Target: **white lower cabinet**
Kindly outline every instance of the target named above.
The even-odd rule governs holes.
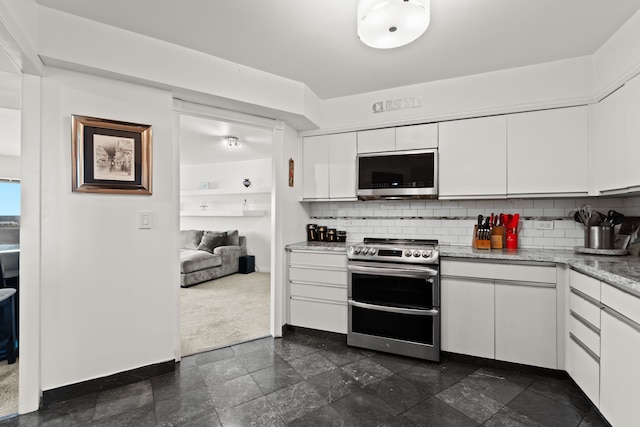
[[[463,278],[456,278],[442,277],[441,282],[441,349],[446,351],[488,358],[495,358],[494,339],[494,287],[493,282]]]
[[[549,368],[557,368],[556,276],[556,266],[529,264],[518,264],[449,260],[441,260],[441,311],[442,315],[441,332],[442,349],[446,351]]]
[[[625,293],[611,286],[602,284],[602,302],[604,306],[601,315],[601,345],[600,368],[600,410],[611,425],[618,427],[637,426],[640,412],[638,406],[640,402],[640,326],[640,298]]]
[[[599,402],[600,390],[600,367],[599,358],[584,344],[571,333],[569,339],[566,343],[566,368],[568,373],[576,383],[593,403],[597,406]]]
[[[557,368],[556,291],[555,284],[545,284],[517,282],[512,283],[496,282],[495,287],[495,359],[554,369]]]
[[[291,250],[289,254],[289,285],[288,289],[289,299],[289,325],[347,334],[347,259],[346,254],[328,252]]]

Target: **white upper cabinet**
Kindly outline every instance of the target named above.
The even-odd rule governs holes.
[[[329,197],[332,199],[356,199],[356,132],[330,135],[329,156],[330,173],[329,176]]]
[[[438,148],[438,123],[427,123],[429,124],[416,125],[361,131],[357,133],[357,153],[365,153],[384,152]]]
[[[510,196],[527,195],[556,195],[560,194],[587,195],[588,191],[588,113],[586,105],[577,107],[554,109],[507,115],[507,150],[508,180],[507,192]]]
[[[429,123],[429,124],[405,126],[395,128],[395,151],[438,148],[438,123]]]
[[[338,134],[306,137],[303,140],[303,200],[313,200],[344,199],[356,200],[356,132]]]
[[[330,135],[317,136],[307,137],[303,139],[303,199],[327,199],[329,196],[329,143]]]
[[[385,152],[395,150],[395,128],[386,128],[382,129],[377,129],[357,132],[357,152],[360,153]]]
[[[597,189],[602,193],[622,193],[635,190],[640,184],[640,173],[636,165],[640,149],[640,85],[640,78],[636,77],[612,94],[598,103],[596,107],[596,144],[595,151],[596,155],[593,159],[593,163],[597,172]]]
[[[504,198],[507,193],[507,136],[506,115],[454,121],[439,123],[439,198],[499,197]]]

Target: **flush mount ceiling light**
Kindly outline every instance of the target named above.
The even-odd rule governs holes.
[[[227,136],[226,139],[227,146],[230,148],[239,148],[239,144],[238,139],[237,137],[229,136]]]
[[[357,33],[361,41],[367,45],[374,48],[385,49],[399,47],[411,43],[425,32],[430,22],[430,0],[359,0],[357,14]]]

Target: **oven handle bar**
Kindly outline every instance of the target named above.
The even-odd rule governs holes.
[[[439,311],[436,309],[415,309],[383,306],[359,302],[349,299],[348,304],[352,306],[361,308],[393,313],[414,315],[433,316],[438,315]]]
[[[438,271],[434,269],[426,267],[415,267],[404,265],[400,268],[389,268],[373,266],[365,266],[349,264],[347,270],[352,271],[367,273],[385,274],[394,275],[404,274],[402,275],[419,273],[428,276],[438,276]]]

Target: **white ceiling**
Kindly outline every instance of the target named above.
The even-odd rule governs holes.
[[[223,122],[191,116],[182,115],[180,119],[180,164],[185,165],[191,165],[234,162],[258,159],[272,158],[272,143],[271,131],[266,129],[232,123]],[[240,147],[232,149],[226,145],[225,136],[233,136],[238,137]]]
[[[356,33],[356,16],[357,0],[134,0],[36,0],[39,4],[184,46],[304,83],[321,98],[325,99],[400,86],[533,64],[592,54],[625,22],[640,8],[640,0],[431,0],[431,26],[422,37],[410,45],[392,50],[378,50],[367,47],[358,40]]]

